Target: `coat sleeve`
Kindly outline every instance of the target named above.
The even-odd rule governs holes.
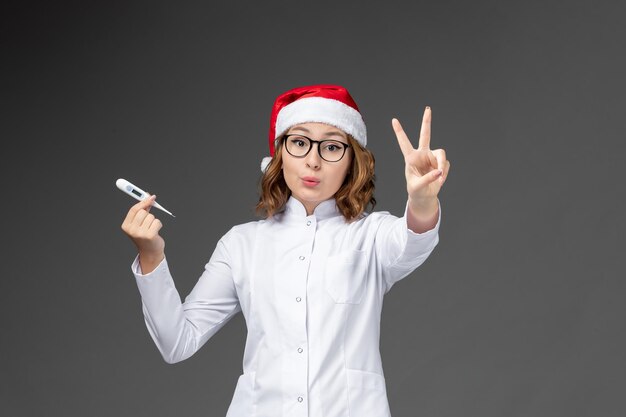
[[[428,257],[439,241],[438,232],[441,219],[441,207],[439,201],[439,215],[436,225],[430,230],[423,233],[415,233],[407,227],[407,220],[408,200],[403,216],[399,218],[392,215],[385,216],[378,227],[375,239],[375,250],[378,258],[381,262],[384,290],[386,294],[395,283],[405,277],[422,264]]]
[[[165,258],[151,273],[142,274],[138,257],[133,261],[131,268],[136,280],[141,297],[143,314],[149,332],[166,363],[175,363],[189,358],[237,313],[241,310],[231,271],[230,260],[222,238],[221,239],[194,288],[182,304]]]

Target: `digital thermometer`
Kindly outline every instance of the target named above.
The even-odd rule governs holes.
[[[142,201],[149,197],[149,194],[140,188],[135,185],[124,179],[121,178],[116,181],[116,185],[120,190],[134,198],[140,201]],[[151,204],[155,207],[169,214],[173,217],[175,217],[172,213],[167,210],[155,201]]]

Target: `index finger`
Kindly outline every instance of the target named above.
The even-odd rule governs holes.
[[[392,120],[392,126],[396,135],[399,145],[404,156],[406,156],[414,149],[408,137],[404,131],[398,119],[394,118]]]
[[[430,107],[426,106],[424,113],[422,122],[421,127],[419,140],[418,149],[430,149],[431,124],[432,116],[432,112]]]

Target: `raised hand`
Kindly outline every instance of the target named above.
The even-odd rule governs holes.
[[[398,120],[392,118],[392,125],[405,160],[405,173],[409,200],[415,202],[421,202],[436,198],[443,184],[447,178],[451,163],[446,159],[446,155],[443,149],[430,150],[431,123],[432,113],[430,107],[426,107],[423,117],[420,134],[418,148],[414,148]]]
[[[152,205],[156,198],[154,194],[137,203],[130,208],[121,226],[122,230],[127,234],[136,246],[139,253],[139,259],[142,270],[144,274],[151,272],[161,262],[164,257],[164,251],[165,243],[163,238],[159,235],[159,231],[162,227],[161,221],[149,212]]]

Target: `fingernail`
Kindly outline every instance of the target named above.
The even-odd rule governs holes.
[[[426,109],[430,109],[430,106],[426,106]]]

